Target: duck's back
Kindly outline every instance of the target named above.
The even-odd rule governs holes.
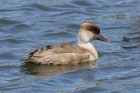
[[[23,60],[26,62],[31,62],[35,63],[48,64],[61,65],[70,64],[74,64],[82,62],[86,62],[89,61],[90,57],[91,54],[85,49],[79,46],[76,46],[72,44],[68,43],[61,43],[63,44],[58,44],[50,45],[40,48],[37,49],[29,53],[29,57]]]

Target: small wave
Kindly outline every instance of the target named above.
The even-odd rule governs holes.
[[[20,40],[9,38],[10,39],[6,39],[0,40],[0,42],[5,42],[13,44],[20,44],[26,41],[24,40]]]
[[[15,27],[20,28],[30,28],[30,26],[26,24],[18,24],[16,25],[15,26]]]
[[[18,21],[9,20],[7,19],[2,19],[1,17],[0,21],[0,25],[12,25],[18,23]]]
[[[46,36],[49,37],[74,37],[71,33],[65,32],[56,32],[58,33],[53,33],[45,34],[45,38]]]

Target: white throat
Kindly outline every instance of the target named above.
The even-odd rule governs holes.
[[[95,58],[96,59],[98,59],[98,54],[95,48],[90,42],[92,40],[93,40],[94,35],[92,35],[94,34],[89,31],[86,31],[81,28],[78,35],[78,46],[82,47],[91,53]]]
[[[90,52],[95,58],[96,59],[98,59],[98,54],[94,46],[89,42],[87,43],[78,43],[78,46],[82,47]]]

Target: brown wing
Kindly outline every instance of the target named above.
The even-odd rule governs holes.
[[[35,50],[30,53],[29,52],[29,57],[22,60],[25,62],[41,63],[42,64],[54,64],[56,65],[61,64],[65,65],[63,64],[74,64],[76,63],[89,61],[90,55],[90,53],[86,50],[83,48],[79,46],[76,46],[72,44],[68,43],[64,43],[60,44],[56,44],[47,46],[40,48],[39,48]]]
[[[32,57],[33,56],[37,56],[35,57],[39,56],[37,57],[41,56],[39,57],[44,56],[50,56],[54,54],[69,53],[81,53],[85,52],[85,49],[82,48],[78,46],[72,45],[74,44],[66,43],[61,43],[63,44],[58,44],[50,45],[40,48],[36,49],[33,51],[29,53],[29,57],[28,58]]]

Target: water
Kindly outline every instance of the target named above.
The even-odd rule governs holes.
[[[0,0],[0,48],[0,92],[3,93],[44,93],[140,93],[140,62],[139,64],[140,56],[140,4],[140,0],[107,0],[109,1],[101,0],[39,0],[4,0]],[[110,39],[113,43],[108,43],[97,41],[92,42],[95,46],[99,54],[99,58],[97,62],[93,63],[73,65],[67,66],[51,66],[31,64],[25,64],[19,61],[27,56],[24,55],[36,48],[52,44],[66,42],[77,44],[77,36],[80,24],[85,21],[93,23],[99,26],[104,37]]]

